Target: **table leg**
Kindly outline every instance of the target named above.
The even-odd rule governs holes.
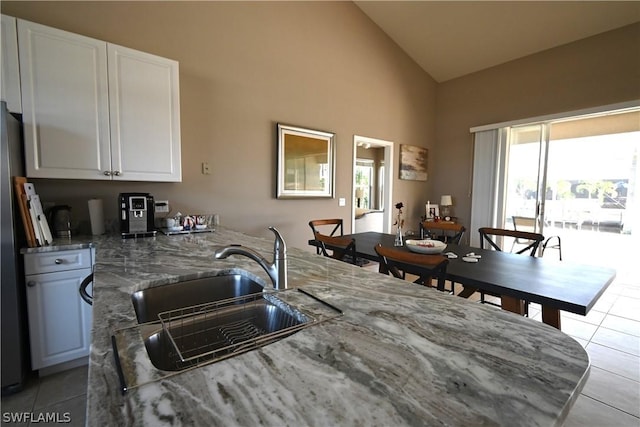
[[[560,310],[548,307],[542,305],[542,319],[543,323],[550,325],[558,329],[561,329]]]
[[[464,298],[468,298],[474,293],[477,291],[477,288],[473,288],[468,286],[464,286],[463,284],[463,290],[457,295],[460,297]]]
[[[508,311],[522,315],[525,313],[524,308],[524,301],[516,298],[502,295],[501,298],[501,305],[502,309]]]

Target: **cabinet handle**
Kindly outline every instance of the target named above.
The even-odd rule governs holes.
[[[108,176],[112,175],[112,172],[111,171],[105,171],[102,173],[106,176]]]
[[[119,171],[113,171],[113,175],[118,176],[122,175],[121,174],[121,172]]]
[[[36,284],[36,282],[34,281],[28,281],[27,284],[28,287],[34,287]]]
[[[59,265],[64,263],[64,260],[62,259],[55,259],[55,264]]]

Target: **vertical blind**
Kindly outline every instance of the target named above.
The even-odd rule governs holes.
[[[507,151],[506,149],[508,128],[501,128],[475,132],[474,137],[473,184],[471,202],[470,245],[478,247],[480,242],[477,230],[481,227],[502,227],[503,224],[499,223],[504,207],[504,192],[499,190],[504,187],[505,179],[504,169],[500,166],[505,164]]]

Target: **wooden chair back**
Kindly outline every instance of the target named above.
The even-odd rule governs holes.
[[[309,221],[309,226],[311,227],[313,234],[317,231],[329,236],[343,236],[343,219],[318,219]],[[325,232],[325,227],[328,230],[332,230],[328,233]]]
[[[356,265],[356,248],[354,239],[340,236],[333,236],[325,235],[317,231],[314,234],[314,239],[320,243],[319,250],[324,256],[351,263]],[[331,254],[327,252],[331,250]]]
[[[480,236],[480,245],[483,250],[485,247],[485,243],[487,243],[494,249],[498,251],[502,251],[502,249],[497,242],[497,237],[510,237],[515,239],[519,239],[528,243],[525,247],[514,253],[522,254],[528,251],[530,256],[536,256],[536,252],[540,244],[545,239],[542,234],[530,232],[487,227],[483,227],[478,229]]]
[[[315,238],[315,233],[318,232],[328,236],[343,236],[343,220],[338,218],[334,219],[318,219],[309,221],[309,225]],[[317,247],[316,252],[318,254],[322,253],[320,247]]]
[[[406,273],[417,275],[420,277],[419,282],[430,287],[433,277],[438,279],[437,289],[444,290],[446,268],[449,262],[448,258],[441,255],[431,255],[408,252],[394,248],[383,246],[379,244],[374,248],[380,259],[380,272],[386,274],[391,273],[394,277],[404,279]]]
[[[422,221],[420,224],[420,232],[421,238],[427,238],[434,237],[437,239],[439,234],[441,240],[442,240],[446,243],[459,244],[466,230],[466,228],[461,224],[443,221]],[[441,233],[434,233],[438,231]]]

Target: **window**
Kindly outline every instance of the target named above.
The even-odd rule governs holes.
[[[356,196],[356,207],[363,209],[372,209],[372,199],[373,167],[373,161],[364,159],[356,159],[356,186],[355,190]]]

